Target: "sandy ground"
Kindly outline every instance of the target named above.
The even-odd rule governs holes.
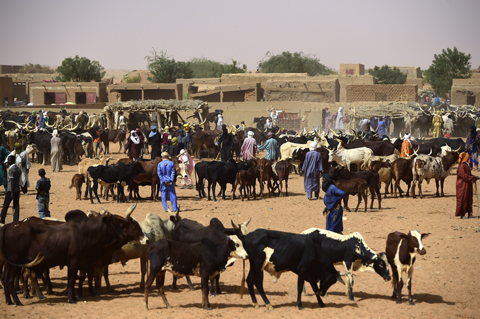
[[[344,223],[346,233],[357,231],[361,233],[370,247],[378,252],[384,251],[387,235],[394,231],[408,232],[413,229],[432,234],[423,241],[427,251],[426,255],[417,257],[413,279],[413,296],[416,306],[409,306],[406,298],[407,288],[403,290],[403,303],[399,305],[390,298],[393,286],[372,272],[355,274],[354,302],[347,300],[344,286],[338,283],[330,288],[328,296],[323,299],[327,307],[320,310],[310,288],[308,297],[302,297],[305,311],[299,311],[296,306],[296,274],[284,273],[278,283],[273,283],[269,275],[265,275],[264,285],[267,295],[275,309],[271,312],[267,310],[258,294],[260,309],[254,309],[248,292],[241,300],[239,294],[243,263],[237,262],[220,276],[224,294],[210,299],[213,311],[201,310],[201,297],[199,278],[193,278],[197,291],[188,291],[185,279],[180,279],[180,290],[171,291],[170,275],[167,276],[166,296],[173,308],[166,309],[156,290],[152,290],[149,300],[150,312],[143,310],[143,292],[139,287],[139,262],[133,259],[124,268],[120,264],[110,265],[110,279],[115,291],[91,298],[86,288],[84,293],[88,297],[82,298],[77,305],[68,304],[64,291],[66,287],[66,270],[53,269],[52,276],[55,294],[44,300],[21,298],[24,307],[6,306],[2,295],[0,305],[0,318],[159,318],[203,318],[220,317],[253,318],[258,315],[264,318],[315,318],[322,314],[327,317],[396,318],[418,317],[423,318],[480,318],[479,264],[480,220],[475,219],[463,220],[454,217],[455,203],[455,175],[447,178],[445,186],[445,198],[435,198],[435,182],[425,186],[425,199],[399,198],[388,198],[382,201],[382,210],[369,209],[367,213],[346,213]],[[238,200],[232,201],[229,193],[227,199],[211,202],[199,198],[194,190],[177,189],[182,217],[197,220],[206,225],[212,217],[217,217],[228,226],[231,219],[239,224],[252,217],[249,229],[265,228],[298,233],[310,227],[324,228],[326,222],[321,214],[324,206],[322,201],[307,201],[303,188],[303,178],[293,174],[290,180],[288,198],[264,198],[242,202]],[[64,166],[64,171],[46,174],[52,180],[51,205],[52,217],[63,218],[66,212],[73,209],[92,210],[104,209],[117,214],[124,214],[131,203],[118,204],[111,201],[100,204],[92,204],[85,200],[75,200],[75,189],[68,189],[73,174],[77,173],[77,166]],[[167,218],[159,202],[141,200],[133,215],[140,220],[149,212],[157,213],[163,218]],[[29,190],[27,195],[21,197],[21,218],[38,215],[35,191]],[[33,186],[38,177],[36,173],[41,166],[35,163],[31,170],[30,178]],[[146,197],[150,188],[144,187],[141,194]],[[7,223],[12,220],[10,208]],[[474,206],[474,213],[478,216],[478,207]],[[114,154],[114,158],[120,158],[120,154]],[[357,202],[353,199],[350,206]],[[338,266],[340,272],[344,267]]]

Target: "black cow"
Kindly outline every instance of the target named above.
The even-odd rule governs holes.
[[[324,296],[330,286],[334,284],[337,280],[344,283],[339,274],[335,269],[332,262],[322,248],[322,239],[318,232],[304,235],[283,232],[264,229],[258,229],[243,238],[243,244],[249,256],[250,266],[250,270],[247,277],[247,283],[250,295],[255,308],[259,308],[254,290],[254,284],[269,310],[274,310],[266,296],[263,287],[263,274],[262,269],[269,273],[273,277],[273,281],[276,282],[283,272],[292,271],[298,275],[297,286],[297,305],[299,309],[303,309],[301,298],[304,282],[305,281],[309,282],[316,295],[318,303],[321,307],[326,307],[320,296]],[[320,288],[316,285],[320,281]]]
[[[207,196],[204,190],[204,181],[206,178],[207,170],[207,166],[211,163],[209,162],[201,162],[195,165],[196,190],[199,192],[199,197],[202,198]]]
[[[208,181],[208,200],[211,200],[210,193],[211,189],[213,193],[213,197],[214,201],[217,201],[215,194],[216,184],[217,182],[221,188],[222,199],[225,199],[225,195],[226,187],[227,183],[232,184],[232,190],[235,183],[237,171],[241,169],[249,169],[248,163],[241,161],[237,164],[232,158],[226,162],[222,162],[214,161],[210,162],[206,170],[206,177]]]
[[[446,143],[451,149],[452,150],[458,150],[458,152],[464,152],[465,150],[465,142],[464,140],[460,138],[454,139],[439,137],[440,138],[435,138],[422,141],[422,143],[435,144],[439,145],[440,147],[445,146]]]
[[[322,249],[334,263],[343,262],[347,271],[346,276],[347,280],[346,287],[346,293],[349,299],[354,301],[352,287],[353,289],[353,271],[373,270],[378,274],[386,281],[391,280],[385,253],[378,254],[370,248],[365,242],[362,235],[357,232],[347,235],[342,235],[329,231],[316,228],[311,228],[301,233],[306,234],[317,232],[322,239]]]
[[[231,221],[233,228],[228,229],[216,218],[212,218],[209,225],[205,226],[195,221],[187,219],[183,219],[175,225],[172,234],[172,240],[179,241],[185,243],[195,243],[200,242],[203,238],[207,238],[217,243],[225,241],[227,236],[235,235],[241,239],[247,234],[249,233],[247,226],[251,219],[243,223],[238,225]],[[221,293],[219,285],[219,279],[220,275],[218,274],[211,282],[211,286],[210,293],[212,296],[216,296]],[[188,276],[187,277],[188,287],[193,291],[194,288]],[[176,278],[174,277],[172,288],[177,289]]]
[[[11,295],[16,305],[22,305],[14,289],[14,278],[19,274],[22,267],[29,268],[39,276],[50,268],[64,265],[68,266],[68,301],[76,304],[76,298],[74,292],[74,287],[78,271],[85,271],[94,264],[107,246],[118,244],[122,245],[131,240],[145,241],[145,237],[137,221],[129,217],[126,222],[137,225],[127,232],[117,218],[109,213],[96,217],[88,218],[84,212],[79,210],[72,210],[65,215],[66,222],[61,225],[47,225],[36,223],[13,222],[2,227],[0,231],[0,244],[1,254],[5,262],[5,270],[2,276],[7,304],[12,304]]]
[[[246,259],[247,255],[241,241],[235,236],[230,236],[221,243],[216,243],[204,237],[201,242],[193,244],[187,244],[180,242],[163,239],[157,241],[149,247],[147,254],[147,263],[150,262],[149,274],[145,284],[144,305],[145,309],[148,310],[148,298],[149,290],[155,278],[157,277],[157,285],[160,294],[167,308],[170,307],[165,295],[163,288],[166,269],[173,273],[178,277],[185,276],[197,276],[201,277],[202,292],[202,305],[204,309],[211,309],[208,296],[208,282],[209,278],[216,274],[225,270],[228,265],[230,257]]]
[[[68,161],[70,166],[74,165],[76,161],[75,158],[75,151],[76,135],[70,132],[66,131],[67,132],[61,132],[60,135],[63,150],[64,156],[64,162]]]
[[[342,142],[342,146],[346,149],[350,149],[362,147],[366,147],[372,150],[374,155],[379,156],[386,156],[391,155],[394,153],[395,147],[390,141],[383,140],[379,141],[364,141],[360,139],[358,139],[349,144],[343,144]]]
[[[51,151],[51,142],[52,134],[46,131],[39,131],[37,132],[32,132],[28,135],[27,140],[27,144],[35,144],[38,151],[37,154],[37,160],[39,164],[43,159],[43,165],[48,165]]]
[[[98,187],[98,180],[108,184],[112,184],[117,183],[117,203],[121,202],[120,201],[120,194],[125,198],[122,182],[126,182],[126,185],[130,185],[133,181],[136,176],[140,174],[145,173],[145,169],[143,167],[140,162],[135,162],[127,165],[120,161],[117,165],[108,166],[100,165],[96,166],[92,166],[88,168],[88,174],[91,178],[91,182],[94,185],[89,189],[90,199],[93,205],[92,190],[94,191],[97,200],[100,204],[100,200],[97,193]]]

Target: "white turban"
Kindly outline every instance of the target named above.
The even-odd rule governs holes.
[[[411,134],[408,133],[404,135],[404,139],[410,139]]]
[[[318,143],[314,141],[314,142],[311,143],[309,148],[311,152],[312,151],[315,151],[318,145]]]
[[[58,130],[54,129],[56,130],[53,130],[52,136],[55,137],[59,136],[58,135]]]
[[[248,131],[247,135],[250,137],[253,137],[254,136],[254,132],[252,131]]]

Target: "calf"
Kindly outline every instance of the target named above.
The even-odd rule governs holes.
[[[267,309],[274,310],[265,294],[263,287],[263,275],[262,270],[264,270],[272,276],[275,283],[283,272],[292,271],[298,275],[297,286],[297,305],[299,309],[303,309],[301,298],[304,282],[305,281],[309,282],[316,295],[318,304],[322,307],[326,307],[320,296],[324,296],[330,286],[334,284],[337,280],[343,283],[341,277],[334,267],[332,262],[329,257],[322,248],[322,238],[318,232],[314,232],[310,234],[304,235],[283,232],[264,229],[258,229],[244,237],[243,242],[245,249],[249,255],[250,265],[250,270],[247,277],[247,282],[250,295],[255,308],[259,308],[255,294],[254,284],[266,305]],[[243,292],[243,282],[242,280],[241,296]],[[320,288],[316,285],[320,280]]]
[[[74,187],[76,188],[76,200],[80,199],[81,201],[81,189],[84,182],[85,184],[85,176],[82,174],[75,174],[72,178],[71,185],[69,186],[69,190],[70,189]]]
[[[387,238],[386,247],[386,253],[388,262],[392,268],[393,280],[393,293],[392,297],[393,299],[397,298],[398,305],[402,302],[401,297],[401,292],[404,283],[402,277],[402,273],[406,272],[408,276],[407,286],[408,290],[408,300],[410,305],[414,305],[411,293],[412,279],[414,267],[413,266],[416,258],[416,254],[423,255],[427,253],[423,246],[422,239],[426,238],[429,234],[429,233],[420,234],[417,230],[412,230],[407,234],[396,232],[390,233]]]
[[[368,185],[366,181],[362,179],[354,179],[350,180],[341,180],[335,182],[335,186],[344,191],[347,195],[343,197],[345,208],[349,213],[351,211],[348,206],[348,195],[353,195],[358,194],[358,201],[357,206],[355,210],[356,213],[363,198],[365,204],[365,208],[364,212],[367,213],[367,200],[366,189]]]
[[[346,169],[333,168],[329,171],[334,180],[349,180],[359,178],[365,180],[367,183],[371,193],[371,204],[370,208],[373,209],[374,194],[376,193],[379,204],[379,210],[381,207],[381,197],[379,185],[379,176],[377,172],[370,170],[363,171],[357,172],[350,172]]]
[[[388,268],[387,261],[385,253],[378,254],[368,247],[361,234],[357,232],[347,235],[343,235],[317,228],[311,228],[302,232],[302,234],[309,234],[314,232],[318,232],[322,239],[322,247],[324,251],[334,263],[343,262],[347,271],[346,276],[347,280],[346,287],[346,294],[350,300],[354,301],[352,288],[354,283],[352,271],[366,271],[364,270],[374,271],[386,281],[391,280]]]
[[[256,179],[260,177],[260,169],[258,167],[250,168],[246,170],[237,171],[235,184],[233,188],[233,192],[232,201],[235,197],[235,191],[239,185],[239,191],[242,202],[246,196],[248,200],[252,194],[251,187],[253,187],[253,198],[256,199]],[[246,188],[248,188],[249,193],[247,196],[247,192]],[[244,195],[241,194],[243,189]]]
[[[279,196],[283,197],[282,189],[283,187],[283,181],[285,181],[285,195],[288,196],[288,182],[289,176],[291,169],[291,165],[289,162],[285,161],[277,161],[273,166],[274,176],[274,180],[278,178]]]
[[[149,248],[147,254],[147,263],[150,262],[149,273],[145,286],[144,301],[145,310],[148,310],[148,298],[149,290],[158,273],[157,284],[160,294],[167,308],[171,308],[166,298],[163,287],[165,279],[165,271],[167,270],[173,273],[177,277],[196,275],[195,276],[201,277],[202,295],[202,305],[204,309],[211,310],[208,295],[208,280],[214,277],[225,270],[228,265],[229,257],[246,259],[248,256],[240,240],[237,236],[228,236],[228,239],[219,243],[215,243],[207,238],[202,239],[201,242],[193,244],[187,244],[180,242],[163,239],[156,242]]]

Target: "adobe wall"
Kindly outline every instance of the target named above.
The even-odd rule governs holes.
[[[3,108],[5,101],[5,97],[8,101],[8,105],[11,106],[13,105],[13,82],[11,78],[5,77],[0,77],[0,104]]]
[[[340,68],[339,75],[341,76],[345,76],[352,75],[350,76],[360,75],[364,75],[365,73],[365,68],[363,64],[340,64]],[[353,75],[351,72],[347,74],[348,69],[349,70],[353,70]]]
[[[421,78],[409,78],[407,77],[405,85],[406,84],[417,85],[418,87],[418,89],[423,89],[423,79]]]
[[[423,77],[422,74],[420,67],[403,67],[395,66],[402,72],[406,72],[407,74],[407,79],[414,79],[419,78],[421,79]]]
[[[338,80],[334,78],[314,78],[316,79],[300,80],[268,81],[265,90],[266,101],[300,101],[307,102],[330,103],[335,103],[337,99],[339,88]]]
[[[452,98],[451,104],[456,105],[465,105],[469,104],[473,105],[474,104],[479,105],[480,99],[480,77],[473,77],[469,79],[453,79],[453,83],[451,91],[451,100]]]
[[[121,84],[116,84],[108,85],[106,89],[108,97],[108,101],[111,103],[119,101],[142,100],[164,99],[177,99],[181,100],[183,96],[182,91],[182,85],[178,84],[150,83],[123,83]]]
[[[36,82],[29,85],[29,92],[30,102],[32,102],[36,105],[42,105],[45,103],[44,92],[53,93],[65,93],[66,97],[66,102],[71,102],[76,103],[76,94],[77,92],[81,93],[94,92],[96,93],[96,103],[107,102],[107,98],[106,83],[98,82]]]
[[[366,75],[362,76],[340,76],[338,77],[339,85],[339,97],[336,101],[344,103],[346,102],[346,89],[347,85],[371,85],[376,84],[376,79],[373,77],[369,75]]]
[[[417,85],[406,85],[408,84],[401,85],[393,84],[385,85],[378,84],[374,85],[348,85],[346,88],[346,102],[373,101],[377,102],[381,101],[385,102],[394,101],[417,101],[418,91]]]
[[[45,80],[46,81],[50,81],[55,79],[58,75],[57,73],[52,74],[44,73],[8,73],[1,76],[6,76],[12,78],[14,82],[15,81],[27,81],[25,82],[31,81],[36,82]]]
[[[261,87],[266,87],[267,82],[273,80],[290,80],[309,79],[313,78],[306,73],[243,73],[239,74],[221,74],[220,82],[227,84],[254,83],[261,83]]]

